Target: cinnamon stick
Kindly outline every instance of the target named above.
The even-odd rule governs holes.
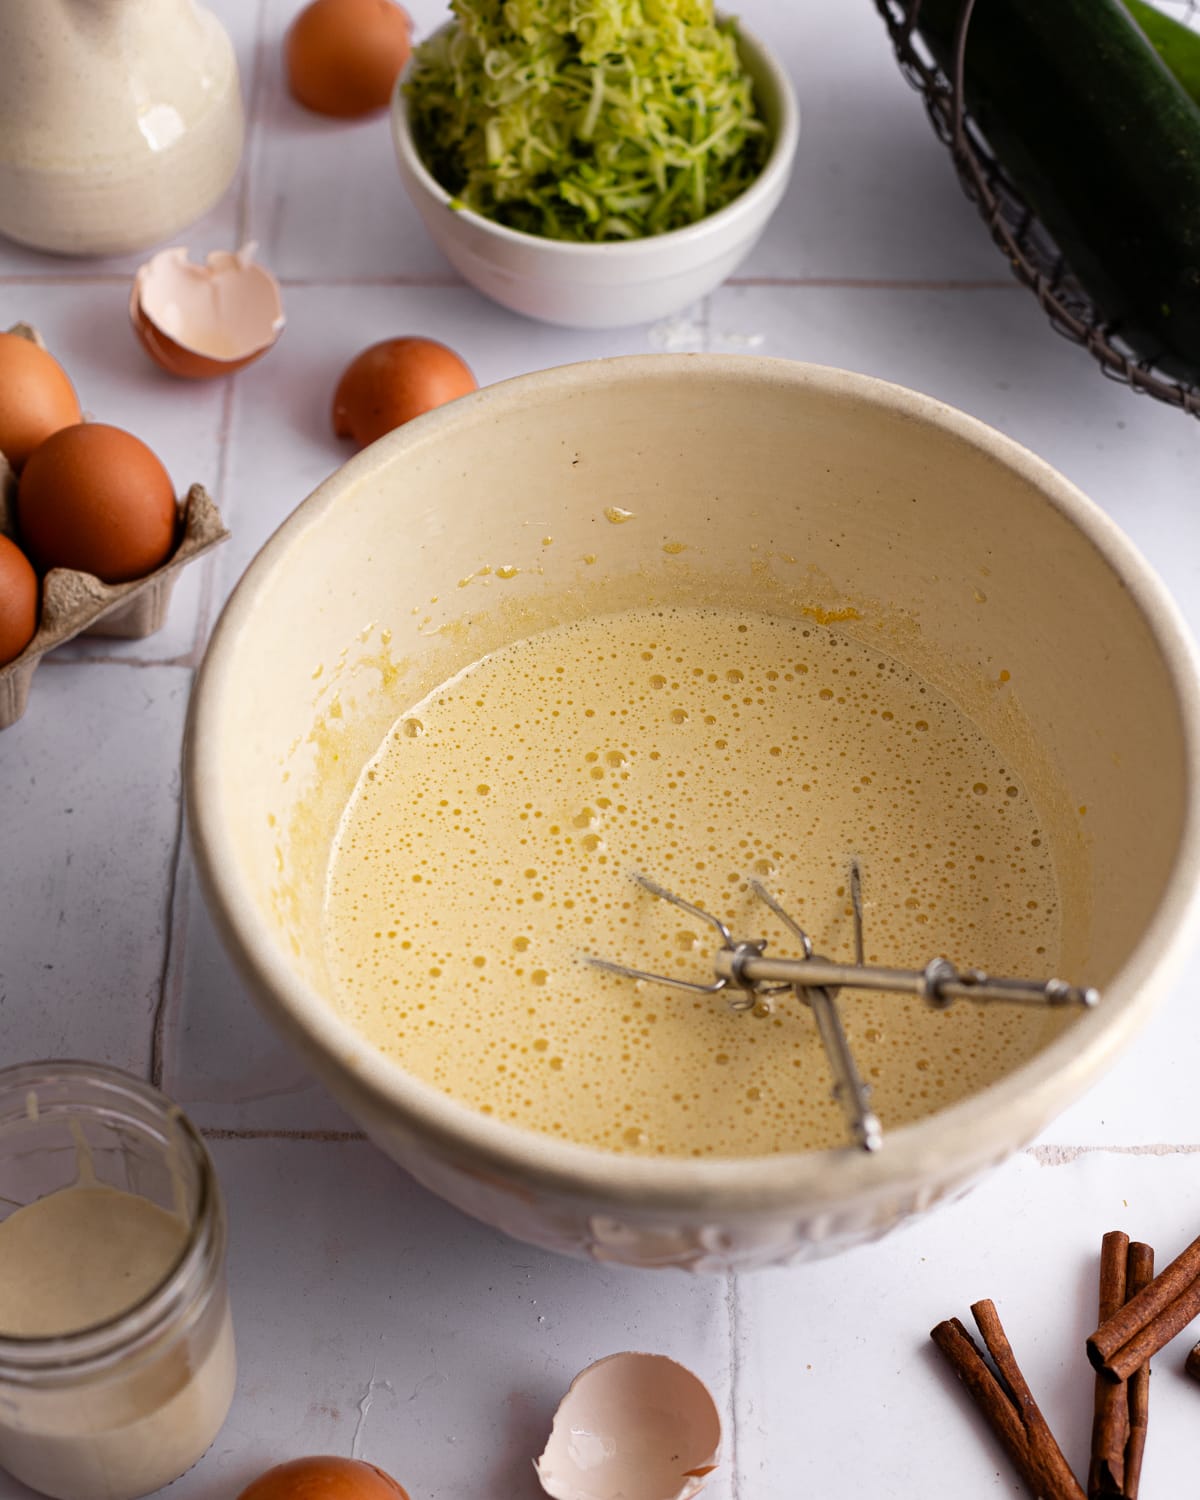
[[[1096,1374],[1091,1454],[1088,1479],[1088,1500],[1123,1496],[1125,1479],[1125,1453],[1129,1432],[1129,1407],[1127,1382],[1113,1383]],[[1101,1325],[1125,1304],[1129,1237],[1123,1231],[1111,1231],[1103,1235],[1099,1274],[1098,1315]]]
[[[1200,1312],[1200,1238],[1197,1238],[1135,1297],[1102,1323],[1087,1341],[1088,1356],[1094,1366],[1110,1381],[1126,1380],[1139,1366],[1144,1364]]]
[[[1150,1371],[1148,1360],[1128,1378],[1128,1433],[1124,1458],[1123,1500],[1137,1500],[1147,1430]],[[1139,1294],[1153,1280],[1154,1252],[1150,1246],[1141,1242],[1133,1242],[1128,1247],[1126,1278],[1126,1297],[1131,1298]]]
[[[930,1336],[956,1373],[1032,1493],[1041,1500],[1085,1500],[1084,1493],[1070,1469],[1024,1379],[992,1302],[982,1301],[972,1305],[972,1314],[997,1369],[994,1374],[965,1327],[956,1319],[945,1321],[932,1330]]]
[[[1196,1344],[1188,1354],[1185,1364],[1185,1371],[1194,1378],[1200,1381],[1200,1343]]]
[[[1037,1476],[1030,1466],[1027,1435],[1007,1394],[986,1362],[970,1334],[958,1318],[941,1322],[930,1331],[932,1340],[949,1363],[1019,1473],[1030,1487],[1036,1489]]]

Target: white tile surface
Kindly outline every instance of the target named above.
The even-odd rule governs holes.
[[[878,1244],[808,1268],[802,1277],[776,1271],[739,1279],[735,1375],[739,1464],[749,1494],[839,1496],[869,1494],[885,1500],[912,1500],[915,1496],[1023,1495],[1005,1460],[929,1341],[927,1332],[938,1322],[955,1316],[971,1327],[970,1304],[988,1297],[994,1302],[1035,1397],[1074,1470],[1086,1473],[1093,1386],[1083,1342],[1096,1326],[1096,1262],[1102,1233],[1117,1228],[1154,1246],[1160,1269],[1190,1241],[1200,1214],[1200,1179],[1194,1155],[1134,1156],[1083,1154],[1063,1165],[1044,1166],[1028,1154],[1016,1158],[966,1198]],[[1155,1361],[1142,1494],[1169,1494],[1179,1482],[1195,1423],[1196,1386],[1180,1369],[1195,1332],[1171,1343]]]
[[[236,1411],[206,1463],[170,1491],[186,1500],[214,1500],[268,1464],[304,1451],[358,1455],[391,1471],[417,1500],[532,1500],[539,1494],[530,1463],[541,1450],[557,1403],[576,1370],[607,1353],[641,1345],[651,1325],[659,1348],[702,1374],[724,1412],[729,1403],[729,1312],[724,1284],[584,1265],[518,1245],[471,1221],[424,1192],[367,1145],[231,1141],[213,1143],[233,1225],[231,1260],[241,1373]],[[730,1500],[729,1476],[709,1490],[713,1500]]]
[[[948,157],[932,135],[919,100],[900,75],[885,26],[871,3],[764,3],[734,7],[759,38],[779,52],[792,77],[801,113],[800,140],[791,187],[775,221],[737,277],[742,278],[825,278],[892,281],[1005,277],[1004,269],[961,192]]]
[[[356,121],[339,121],[315,116],[298,105],[287,92],[281,61],[282,38],[304,0],[266,0],[263,33],[267,58],[261,115],[262,125],[251,162],[253,190],[248,217],[248,236],[261,242],[263,259],[281,276],[300,281],[356,281],[457,282],[458,277],[425,234],[415,208],[408,201],[397,176],[387,115]],[[417,34],[424,35],[440,21],[445,9],[430,0],[408,6]]]
[[[984,1295],[996,1299],[1035,1390],[1075,1465],[1083,1465],[1092,1388],[1080,1349],[1092,1322],[1094,1257],[1102,1231],[1119,1226],[1156,1244],[1164,1260],[1195,1234],[1200,1215],[1197,983],[1186,975],[1109,1075],[969,1198],[873,1246],[795,1272],[703,1281],[575,1264],[509,1242],[431,1198],[373,1150],[256,1013],[212,929],[180,840],[179,757],[187,690],[214,612],[272,529],[349,453],[330,433],[328,408],[340,369],[365,344],[393,333],[426,333],[459,348],[483,383],[575,359],[644,350],[751,352],[850,366],[940,395],[1010,433],[1067,473],[1134,538],[1200,629],[1200,425],[1104,381],[1085,354],[1053,335],[1029,294],[1012,284],[905,83],[871,0],[746,1],[738,10],[792,69],[804,118],[795,178],[781,211],[735,282],[665,324],[598,335],[525,323],[463,287],[428,241],[395,176],[385,119],[345,125],[305,115],[282,87],[280,40],[302,0],[219,0],[215,7],[234,33],[252,118],[240,179],[187,241],[200,251],[254,237],[283,282],[289,326],[275,354],[221,386],[175,384],[148,365],[126,327],[127,279],[134,262],[65,262],[0,244],[0,326],[21,317],[39,324],[96,416],[131,428],[157,449],[180,485],[198,478],[212,489],[235,536],[215,557],[185,574],[163,633],[144,642],[70,647],[39,670],[26,719],[0,739],[0,1060],[74,1053],[148,1072],[156,1059],[165,1086],[209,1134],[229,1204],[241,1377],[234,1413],[212,1452],[169,1492],[180,1500],[229,1500],[263,1466],[306,1450],[360,1455],[393,1470],[417,1499],[534,1500],[531,1466],[568,1379],[589,1360],[623,1346],[673,1353],[709,1381],[726,1416],[725,1462],[706,1492],[715,1500],[870,1493],[884,1500],[1018,1493],[1006,1466],[928,1346],[927,1328]],[[1181,1375],[1178,1344],[1158,1360],[1143,1494],[1189,1494],[1197,1389]],[[422,34],[446,13],[438,0],[410,6]],[[0,1500],[23,1497],[0,1476]]]
[[[159,1084],[201,1128],[357,1132],[358,1128],[312,1078],[293,1050],[259,1017],[249,993],[218,940],[198,889],[185,843],[175,893],[176,920],[165,987],[166,1001],[160,1038],[161,1068]]]
[[[180,819],[177,755],[186,707],[190,673],[167,667],[140,668],[48,660],[37,669],[27,715],[4,733],[0,751],[0,844],[4,851],[0,949],[0,1057],[5,1063],[43,1058],[94,1058],[144,1074],[148,1067],[153,1023],[161,992]]]

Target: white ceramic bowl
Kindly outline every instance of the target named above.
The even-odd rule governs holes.
[[[770,153],[760,174],[746,191],[721,210],[686,228],[639,240],[591,245],[558,241],[506,228],[473,211],[451,208],[451,198],[423,165],[412,140],[402,79],[393,98],[392,128],[400,175],[432,238],[461,275],[480,291],[505,307],[543,321],[582,329],[627,326],[673,315],[720,284],[750,252],[775,210],[787,186],[799,134],[799,113],[788,74],[768,50],[739,26],[739,51],[755,83],[757,97],[771,136]]]
[[[964,1186],[1037,1133],[1117,1055],[1167,986],[1195,921],[1200,845],[1200,699],[1193,651],[1166,592],[1118,529],[1065,479],[1006,437],[933,400],[859,375],[753,357],[668,355],[599,361],[523,377],[475,393],[397,430],[353,459],[304,502],[253,562],[220,619],[193,696],[186,783],[197,864],[217,924],[263,1008],[372,1139],[423,1182],[467,1211],[540,1245],[641,1265],[738,1266],[794,1260],[869,1238]],[[838,627],[884,645],[957,700],[996,744],[1053,768],[1039,812],[1083,858],[1060,870],[1065,917],[1079,934],[1069,976],[1102,985],[1104,1001],[1015,1072],[941,1113],[891,1132],[876,1157],[845,1150],[735,1160],[637,1159],[541,1137],[477,1113],[413,1078],[362,1040],[327,1002],[319,932],[325,869],[334,828],[362,766],[406,707],[423,672],[440,680],[475,657],[496,620],[522,619],[571,595],[600,610],[633,588],[667,599],[778,608],[854,604],[861,618]],[[620,527],[603,521],[614,504],[636,513]],[[662,541],[681,535],[688,552],[668,557]],[[457,586],[488,563],[491,582]],[[1086,805],[1086,846],[1079,843],[1078,806]]]

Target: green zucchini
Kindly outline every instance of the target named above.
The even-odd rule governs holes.
[[[1200,34],[1170,15],[1158,9],[1146,0],[1123,0],[1133,18],[1163,61],[1194,101],[1200,104]]]
[[[1200,383],[1200,109],[1168,69],[1119,0],[976,0],[965,52],[964,91],[967,108],[1005,170],[1054,239],[1071,269],[1109,324],[1136,353],[1177,379]],[[916,25],[948,74],[960,0],[923,0]]]

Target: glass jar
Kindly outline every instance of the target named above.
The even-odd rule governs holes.
[[[236,1366],[224,1266],[227,1235],[225,1214],[213,1165],[201,1137],[180,1110],[156,1090],[124,1072],[89,1063],[50,1061],[0,1070],[0,1225],[11,1214],[65,1188],[104,1187],[139,1196],[183,1222],[182,1247],[157,1283],[128,1309],[86,1327],[53,1336],[15,1336],[0,1329],[0,1467],[56,1500],[132,1500],[177,1479],[206,1452],[228,1413],[234,1390]],[[82,1264],[89,1247],[81,1242],[76,1251]]]

